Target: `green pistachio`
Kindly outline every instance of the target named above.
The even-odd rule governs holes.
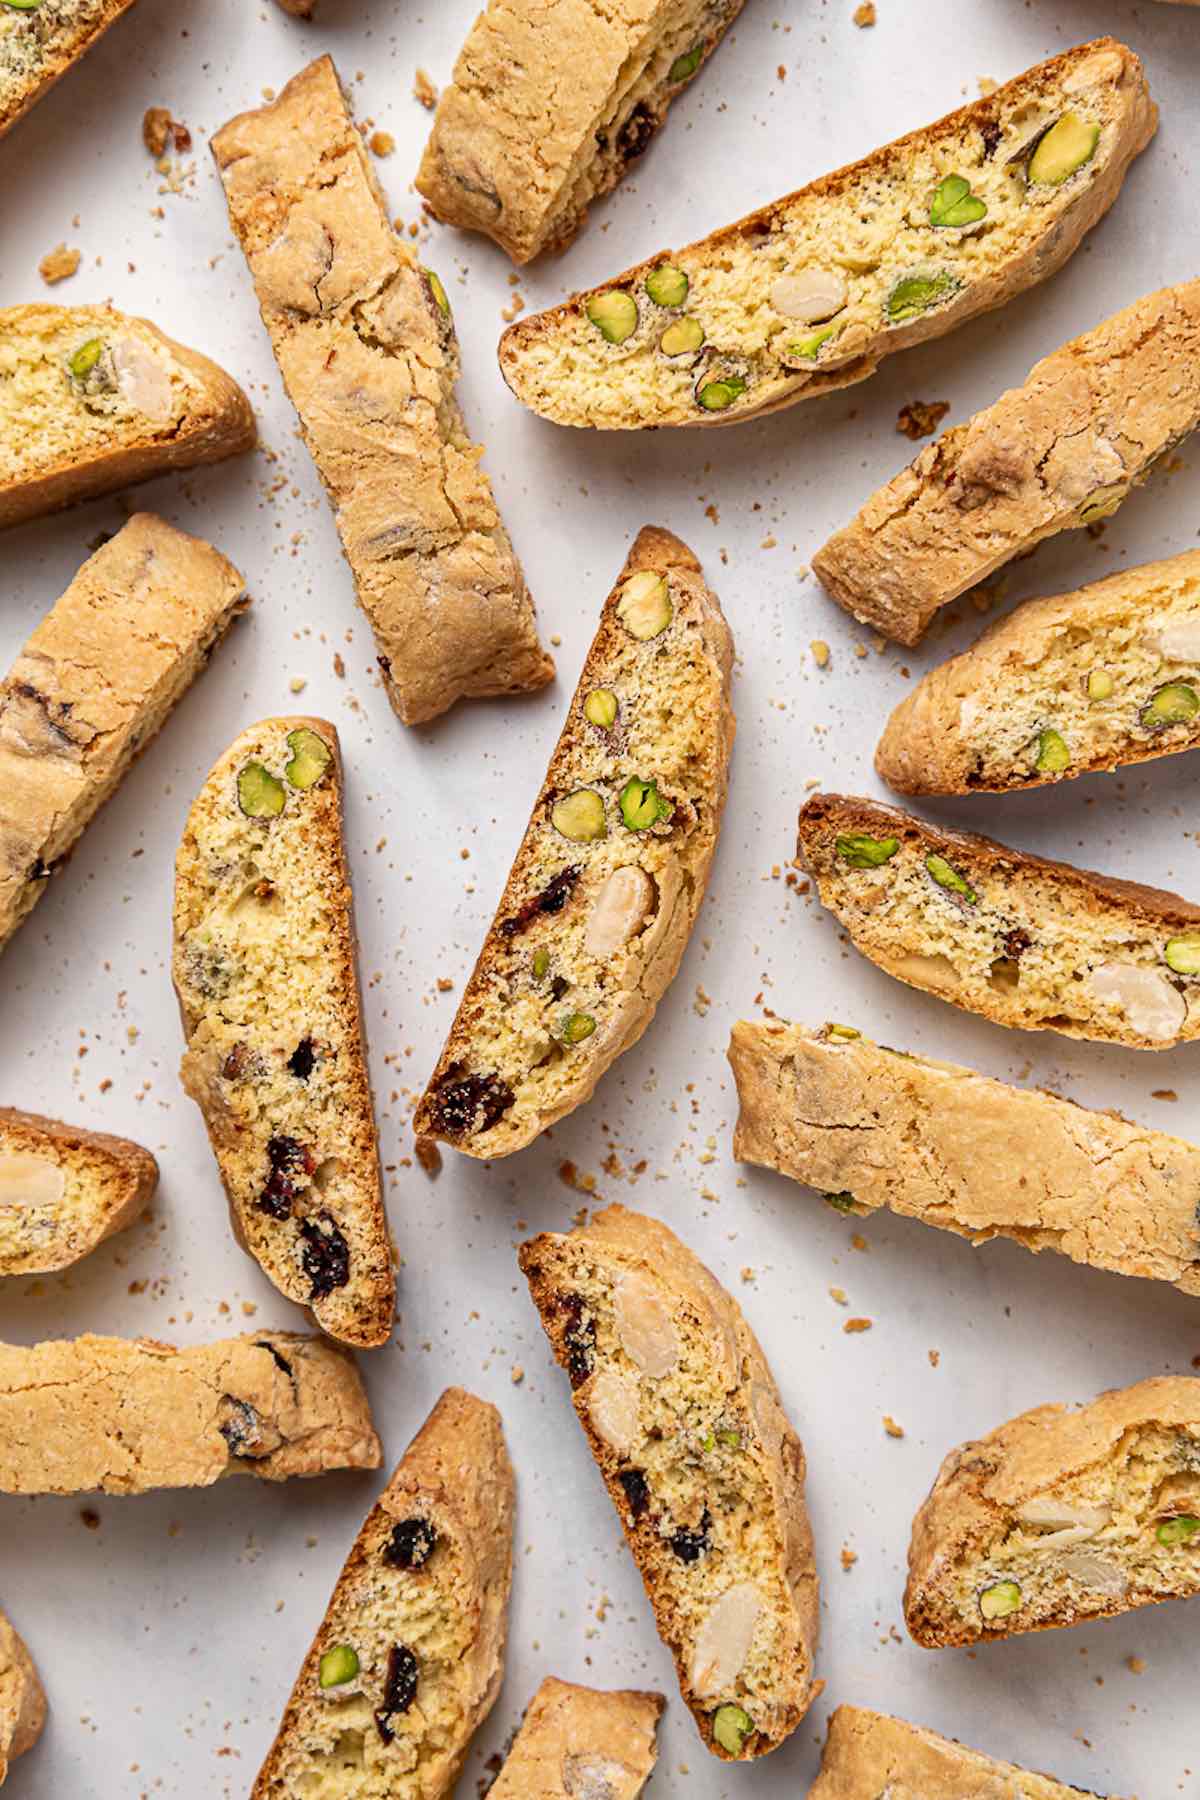
[[[827,1022],[825,1028],[826,1040],[847,1042],[859,1040],[862,1034],[855,1028],[834,1022]]]
[[[979,1594],[979,1608],[984,1621],[991,1621],[1009,1616],[1017,1611],[1022,1603],[1021,1589],[1015,1581],[1005,1580],[989,1586]]]
[[[896,324],[905,322],[920,315],[946,299],[958,289],[959,281],[947,271],[938,271],[928,274],[915,274],[900,278],[889,291],[884,303],[884,309],[889,323]]]
[[[555,829],[563,836],[573,842],[586,842],[606,837],[606,814],[602,797],[592,789],[580,788],[560,798],[551,809],[551,821]]]
[[[43,4],[43,0],[0,0],[0,2],[13,10],[24,11],[34,11]]]
[[[672,357],[694,353],[702,347],[704,340],[703,328],[696,319],[685,315],[672,322],[663,332],[659,340],[659,346],[665,355]]]
[[[1156,1529],[1156,1537],[1159,1543],[1166,1547],[1172,1547],[1189,1542],[1200,1529],[1200,1518],[1189,1515],[1181,1515],[1160,1523]]]
[[[1100,136],[1100,125],[1083,121],[1076,113],[1068,112],[1061,117],[1040,139],[1029,161],[1028,176],[1030,184],[1059,186],[1094,157]]]
[[[645,279],[645,288],[649,297],[655,304],[667,308],[673,308],[682,305],[689,291],[689,278],[683,270],[673,265],[663,263],[650,272]]]
[[[1160,730],[1172,725],[1189,722],[1200,710],[1200,698],[1193,687],[1183,682],[1174,682],[1157,688],[1140,710],[1139,717],[1143,727],[1154,730]]]
[[[839,328],[835,323],[822,326],[799,340],[794,340],[785,345],[782,354],[785,359],[808,361],[816,361],[821,347],[827,341],[838,333]]]
[[[668,83],[677,84],[688,79],[695,73],[701,62],[704,51],[704,42],[702,39],[689,50],[675,59],[668,72]]]
[[[936,853],[931,853],[925,857],[925,867],[935,883],[944,889],[959,895],[971,905],[978,904],[978,896],[963,876],[944,858]]]
[[[855,1203],[853,1194],[847,1191],[833,1193],[825,1192],[822,1196],[826,1203],[839,1212],[848,1213],[854,1209]]]
[[[71,375],[78,381],[83,381],[96,365],[104,351],[104,341],[97,337],[88,340],[78,347],[68,360],[68,368]]]
[[[647,641],[661,634],[671,622],[673,611],[668,582],[665,576],[654,570],[640,570],[626,580],[622,587],[616,610],[619,620],[636,640]]]
[[[1070,766],[1071,758],[1069,747],[1061,734],[1053,728],[1045,728],[1040,732],[1035,744],[1035,768],[1038,773],[1061,773]]]
[[[712,380],[702,385],[699,389],[696,397],[699,405],[706,411],[720,411],[728,409],[746,390],[748,384],[744,378],[729,376]]]
[[[358,1675],[360,1667],[359,1657],[351,1646],[340,1644],[332,1647],[323,1653],[319,1662],[319,1683],[322,1690],[345,1684]]]
[[[655,824],[669,819],[675,808],[659,794],[655,781],[632,776],[620,792],[619,801],[623,823],[632,831],[650,830]]]
[[[1177,973],[1185,975],[1200,975],[1200,931],[1191,931],[1173,937],[1167,941],[1164,952],[1164,958],[1170,968]]]
[[[609,290],[589,298],[586,304],[586,315],[608,343],[616,345],[624,343],[636,330],[638,322],[638,309],[632,295],[620,290]]]
[[[853,868],[862,869],[884,866],[898,851],[899,843],[896,837],[876,838],[866,833],[840,834],[835,841],[836,855]]]
[[[277,816],[283,811],[286,797],[284,785],[257,760],[251,760],[242,767],[237,778],[237,793],[240,810],[251,818],[268,818]]]
[[[332,751],[322,738],[308,727],[299,727],[288,734],[287,743],[292,755],[285,767],[285,776],[290,785],[298,789],[310,789],[323,778],[333,760]]]
[[[550,962],[549,951],[543,947],[535,951],[532,961],[532,970],[535,981],[543,979],[549,970]]]
[[[717,1709],[712,1719],[712,1733],[714,1741],[730,1756],[739,1757],[746,1741],[755,1729],[753,1721],[748,1713],[740,1706],[732,1703],[726,1703]]]
[[[592,724],[604,730],[610,729],[615,722],[618,714],[618,703],[615,695],[610,690],[599,688],[589,692],[585,698],[583,708],[586,719]]]
[[[595,1018],[585,1013],[576,1012],[566,1016],[560,1026],[559,1034],[563,1043],[570,1045],[576,1045],[584,1041],[594,1033],[597,1027]]]
[[[451,306],[444,286],[438,275],[432,269],[424,268],[421,271],[425,279],[432,297],[439,310],[445,317],[449,318],[451,314]]]
[[[740,1449],[742,1440],[740,1432],[726,1428],[716,1430],[716,1441],[725,1448]]]
[[[961,175],[951,174],[940,182],[932,198],[929,217],[931,226],[942,228],[959,228],[975,223],[985,217],[988,209],[985,203],[971,192],[970,183]]]
[[[1109,485],[1096,490],[1080,508],[1078,515],[1081,525],[1093,524],[1114,514],[1128,494],[1129,488],[1127,482]]]
[[[1115,685],[1111,674],[1103,668],[1091,671],[1088,677],[1086,690],[1088,699],[1095,701],[1107,700],[1113,695]]]

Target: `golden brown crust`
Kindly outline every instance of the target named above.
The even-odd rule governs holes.
[[[105,1239],[129,1227],[145,1212],[157,1185],[159,1170],[154,1155],[131,1141],[15,1109],[0,1107],[0,1275],[44,1273],[68,1266],[98,1246]],[[29,1239],[24,1251],[10,1252],[4,1242],[2,1213],[5,1157],[35,1158],[37,1164],[77,1172],[83,1182],[90,1175],[96,1192],[93,1216],[72,1226],[60,1225],[60,1235],[51,1241],[50,1249],[36,1238]],[[52,1204],[46,1214],[53,1221],[56,1211]]]
[[[831,1714],[819,1777],[809,1792],[808,1800],[873,1800],[885,1794],[892,1800],[1066,1800],[1078,1800],[1086,1791],[993,1758],[929,1730],[886,1715],[842,1705]]]
[[[33,1662],[25,1645],[4,1614],[0,1611],[0,1786],[4,1783],[11,1762],[32,1748],[41,1735],[47,1712],[46,1697]]]
[[[13,127],[133,4],[135,0],[105,0],[96,18],[81,30],[65,26],[59,31],[58,40],[43,61],[39,72],[31,77],[23,87],[0,106],[0,138]]]
[[[633,1691],[600,1691],[546,1677],[533,1698],[498,1777],[489,1791],[489,1800],[575,1800],[590,1793],[608,1800],[638,1800],[657,1760],[655,1733],[665,1703],[660,1693]]]

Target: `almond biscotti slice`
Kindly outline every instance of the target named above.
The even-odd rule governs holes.
[[[395,1315],[395,1284],[359,995],[352,894],[342,832],[342,765],[336,729],[325,719],[286,717],[264,720],[241,735],[213,768],[190,812],[176,862],[173,975],[187,1041],[180,1079],[202,1110],[227,1194],[235,1236],[284,1295],[307,1307],[329,1335],[360,1347],[374,1347],[388,1340]]]
[[[843,1704],[831,1716],[819,1776],[807,1795],[809,1800],[897,1800],[1028,1800],[1099,1800],[1079,1788],[993,1758],[929,1730],[890,1716]]]
[[[41,1734],[47,1711],[45,1694],[28,1650],[4,1614],[0,1611],[0,1786],[5,1782],[10,1763],[33,1747]]]
[[[620,429],[738,422],[864,380],[887,354],[939,336],[1032,286],[1059,269],[1117,196],[1128,166],[1153,135],[1157,118],[1137,56],[1105,37],[1046,62],[984,98],[678,252],[666,250],[599,287],[510,326],[500,341],[500,368],[514,394],[537,413],[560,424]]]
[[[778,1171],[819,1191],[837,1210],[866,1214],[884,1207],[982,1243],[1001,1235],[1035,1250],[1052,1249],[1093,1267],[1171,1282],[1188,1294],[1200,1294],[1200,1147],[1136,1125],[1113,1113],[1091,1111],[1046,1092],[1014,1088],[965,1068],[876,1045],[848,1025],[831,1024],[818,1033],[773,1019],[735,1023],[728,1052],[741,1102],[733,1143],[736,1159]]]
[[[108,1237],[129,1227],[145,1212],[158,1182],[158,1166],[152,1154],[126,1139],[76,1127],[14,1109],[0,1107],[0,1276],[39,1274],[62,1269],[80,1260]]]
[[[760,1347],[735,1301],[673,1232],[658,1221],[614,1204],[570,1234],[544,1234],[523,1244],[519,1259],[555,1355],[569,1375],[576,1410],[643,1578],[660,1636],[674,1656],[682,1693],[708,1749],[718,1757],[745,1761],[773,1751],[794,1730],[814,1698],[813,1663],[818,1627],[818,1585],[804,1495],[805,1460]]]
[[[617,186],[631,161],[642,155],[667,113],[741,11],[744,0],[620,0],[602,10],[576,0],[490,0],[468,35],[439,107],[415,184],[441,221],[488,234],[519,264],[548,249],[562,250],[580,230],[592,202]],[[560,79],[569,65],[571,81]]]
[[[0,949],[41,897],[49,877],[203,668],[234,618],[249,605],[242,576],[217,550],[150,514],[136,514],[91,556],[29,639],[0,687]]]
[[[454,392],[461,361],[446,290],[390,224],[387,206],[329,56],[299,73],[271,104],[233,119],[212,140],[233,226],[249,263],[265,326],[307,443],[330,498],[357,594],[374,632],[388,698],[406,725],[429,721],[457,700],[539,688],[552,678],[555,666],[538,642],[532,601]]]
[[[982,836],[935,828],[896,808],[863,798],[826,794],[815,796],[800,809],[798,851],[816,881],[820,899],[844,925],[857,949],[894,977],[1002,1025],[1155,1050],[1200,1038],[1200,907],[1172,893],[1020,852]]]
[[[729,701],[732,641],[724,616],[691,551],[667,531],[643,528],[610,595],[501,901],[415,1120],[415,1130],[483,1159],[511,1154],[590,1097],[600,1076],[646,1029],[682,958],[701,904],[720,825],[735,724]]]
[[[852,615],[905,646],[917,643],[940,608],[1052,535],[1106,518],[1175,446],[1200,424],[1200,279],[1148,295],[1038,362],[1022,386],[1008,391],[964,425],[954,426],[873,497],[812,559],[812,567],[831,596]]]
[[[1073,1624],[1200,1591],[1200,1379],[1160,1376],[1104,1395],[1077,1410],[1044,1404],[949,1454],[914,1522],[904,1605],[910,1635],[925,1648],[965,1645],[987,1638]]]
[[[324,1338],[272,1331],[183,1348],[146,1338],[132,1340],[88,1335],[26,1347],[0,1344],[0,1492],[19,1494],[140,1493],[160,1488],[207,1487],[224,1476],[246,1474],[273,1481],[320,1475],[336,1468],[378,1468],[382,1457],[363,1385],[350,1355]]]
[[[65,307],[37,303],[0,310],[0,529],[177,469],[216,462],[254,447],[256,423],[248,401],[238,384],[208,358],[173,341],[147,321],[101,306]]]
[[[488,1791],[488,1800],[601,1800],[639,1800],[657,1761],[656,1730],[665,1701],[657,1692],[599,1691],[548,1677],[538,1688],[496,1781]]]
[[[285,1710],[277,1736],[251,1792],[253,1800],[439,1800],[452,1791],[471,1738],[493,1706],[502,1681],[511,1579],[514,1481],[497,1410],[463,1390],[445,1391],[397,1468],[354,1543]]]
[[[31,0],[4,0],[0,5],[0,138],[86,53],[103,33],[124,14],[134,0]]]

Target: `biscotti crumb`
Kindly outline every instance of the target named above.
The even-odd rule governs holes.
[[[1145,1672],[1146,1666],[1144,1659],[1136,1655],[1131,1655],[1127,1660],[1127,1666],[1134,1675],[1140,1675]]]
[[[933,1368],[937,1368],[940,1363],[940,1351],[936,1349],[930,1348],[927,1353],[930,1364]]]
[[[43,257],[38,266],[41,277],[47,285],[54,285],[74,275],[79,267],[81,259],[80,251],[61,243]]]
[[[873,0],[862,0],[855,10],[852,16],[854,24],[860,28],[873,27],[877,21],[877,10]]]
[[[841,1287],[831,1286],[828,1291],[832,1299],[838,1304],[843,1306],[848,1304],[848,1297],[845,1292]]]
[[[377,129],[369,139],[369,147],[374,155],[378,157],[387,157],[395,151],[395,140],[392,134]]]
[[[510,1379],[513,1385],[519,1385],[523,1382],[525,1373],[522,1365],[518,1364],[513,1366],[510,1372]]]
[[[987,76],[981,76],[976,78],[979,96],[984,98],[989,97],[997,91],[998,84],[995,79]]]
[[[1178,1095],[1176,1091],[1172,1089],[1160,1089],[1158,1090],[1152,1090],[1151,1097],[1159,1101],[1174,1102],[1178,1102]]]
[[[289,691],[293,694],[298,694],[304,691],[307,685],[306,677],[292,677],[289,683]]]
[[[847,1547],[843,1546],[840,1552],[840,1559],[843,1570],[848,1572],[855,1565],[858,1560],[858,1554]]]
[[[442,1166],[442,1158],[440,1150],[435,1140],[425,1136],[416,1138],[414,1146],[414,1154],[419,1165],[428,1177],[433,1179],[440,1173]]]
[[[890,1415],[883,1415],[883,1423],[886,1434],[892,1438],[899,1439],[905,1436],[904,1428]]]
[[[428,110],[434,110],[438,100],[438,89],[424,70],[419,67],[415,73],[413,87],[413,97]]]
[[[168,109],[156,106],[147,109],[143,116],[142,127],[142,140],[147,150],[156,158],[161,157],[165,152],[171,125],[171,116]]]
[[[811,640],[810,649],[818,668],[826,668],[830,661],[830,650],[828,644],[822,640]]]
[[[843,1327],[844,1333],[850,1334],[866,1332],[872,1328],[873,1322],[870,1318],[862,1317],[852,1317],[846,1321]]]
[[[896,430],[913,441],[933,435],[941,421],[950,410],[950,402],[939,401],[930,403],[914,400],[903,407],[897,416]]]

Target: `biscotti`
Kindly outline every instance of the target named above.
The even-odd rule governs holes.
[[[218,551],[150,514],[136,514],[89,558],[55,606],[38,625],[0,686],[0,948],[40,898],[49,877],[197,676],[236,615],[248,604],[242,576]]]
[[[1073,1624],[1200,1592],[1200,1379],[1158,1376],[1124,1390],[1113,1390],[1075,1411],[1055,1404],[1037,1407],[948,1455],[914,1523],[904,1604],[908,1628],[915,1641],[929,1648],[970,1644],[985,1639]]]
[[[734,1024],[729,1053],[741,1104],[733,1142],[736,1159],[776,1170],[818,1191],[840,1211],[866,1214],[884,1207],[959,1234],[977,1245],[997,1236],[1012,1238],[1032,1250],[1055,1249],[1075,1261],[1122,1274],[1172,1282],[1187,1294],[1200,1294],[1200,1149],[1182,1140],[1137,1126],[1113,1113],[1090,1111],[1039,1089],[1017,1089],[961,1067],[878,1046],[849,1026],[831,1025],[816,1033],[775,1019]]]
[[[553,664],[538,642],[533,609],[520,568],[454,394],[460,355],[445,289],[391,226],[385,201],[328,56],[296,75],[272,104],[233,119],[212,139],[233,226],[247,257],[265,325],[306,441],[329,495],[359,599],[373,630],[387,695],[402,721],[413,725],[440,715],[457,700],[539,688],[553,677]]]
[[[836,915],[859,950],[890,975],[1005,1026],[1160,1050],[1200,1037],[1200,906],[1165,891],[1019,852],[982,836],[935,828],[895,808],[862,797],[816,794],[799,812],[798,854],[813,875],[822,903]]]
[[[990,1757],[931,1731],[893,1717],[850,1706],[839,1706],[831,1716],[819,1776],[808,1792],[808,1800],[903,1800],[1065,1800],[1098,1800],[1080,1788]]]
[[[566,1683],[552,1677],[544,1680],[532,1701],[496,1781],[488,1791],[489,1800],[575,1800],[591,1795],[597,1800],[639,1800],[657,1760],[656,1729],[665,1702],[659,1694],[634,1691],[600,1691]]]
[[[257,437],[254,417],[245,394],[232,378],[206,357],[171,340],[150,323],[103,306],[63,307],[37,303],[0,310],[0,529],[177,469],[216,462],[253,448]]]
[[[813,1662],[818,1624],[818,1585],[804,1495],[805,1465],[801,1444],[784,1413],[772,1372],[738,1305],[684,1244],[662,1223],[614,1204],[568,1235],[545,1234],[522,1245],[519,1259],[555,1355],[569,1376],[576,1410],[643,1578],[660,1635],[674,1657],[682,1693],[708,1749],[720,1758],[748,1760],[773,1750],[795,1729],[814,1697]]]
[[[35,5],[10,1],[0,6],[0,137],[10,129],[127,10],[134,0],[35,0]]]
[[[720,824],[735,724],[728,699],[733,645],[723,614],[690,550],[670,533],[649,526],[640,533],[604,608],[559,740],[496,914],[415,1120],[415,1130],[483,1159],[510,1154],[589,1098],[602,1073],[644,1032],[679,965],[701,905]]]
[[[584,223],[590,203],[617,186],[629,163],[644,152],[669,109],[741,12],[742,0],[624,0],[600,10],[573,0],[490,0],[467,36],[450,85],[444,90],[415,184],[440,221],[489,235],[519,264],[547,249],[563,250]],[[569,65],[571,80],[560,79]]]
[[[5,1782],[10,1763],[30,1749],[41,1735],[47,1711],[45,1695],[27,1648],[4,1614],[0,1611],[0,1786]]]
[[[938,610],[1050,536],[1108,518],[1161,459],[1200,423],[1200,280],[1150,294],[1037,363],[1024,383],[923,450],[912,464],[870,498],[852,522],[827,542],[812,559],[812,568],[833,598],[856,618],[906,646],[917,644]]]
[[[344,1342],[368,1348],[387,1341],[395,1313],[395,1276],[381,1189],[378,1146],[361,1013],[352,896],[342,831],[342,766],[337,732],[322,718],[283,717],[265,720],[243,732],[213,768],[189,814],[176,862],[173,975],[187,1041],[180,1079],[202,1110],[227,1194],[235,1235],[281,1292],[310,1310],[323,1329]]]
[[[145,1212],[157,1184],[158,1166],[152,1154],[126,1139],[75,1127],[14,1109],[0,1108],[0,1276],[39,1274],[62,1269],[80,1260],[108,1237],[129,1227]]]
[[[318,1475],[337,1468],[378,1468],[382,1456],[362,1383],[349,1354],[321,1338],[273,1331],[179,1349],[155,1340],[88,1336],[25,1347],[0,1344],[0,1492],[16,1494],[139,1493],[161,1488],[207,1487],[224,1476],[246,1474],[273,1481]]]
[[[621,428],[732,423],[864,380],[891,353],[939,336],[1045,279],[1062,265],[1115,199],[1130,163],[1154,134],[1157,118],[1137,56],[1107,37],[1054,58],[972,104],[678,252],[664,251],[599,287],[510,326],[500,342],[500,368],[514,395],[539,414],[563,425]]]
[[[452,1791],[472,1736],[489,1712],[501,1687],[511,1578],[514,1483],[497,1409],[454,1387],[446,1391],[413,1441],[355,1541],[287,1705],[276,1739],[255,1783],[250,1800],[309,1800],[319,1794],[357,1800],[439,1800]]]

